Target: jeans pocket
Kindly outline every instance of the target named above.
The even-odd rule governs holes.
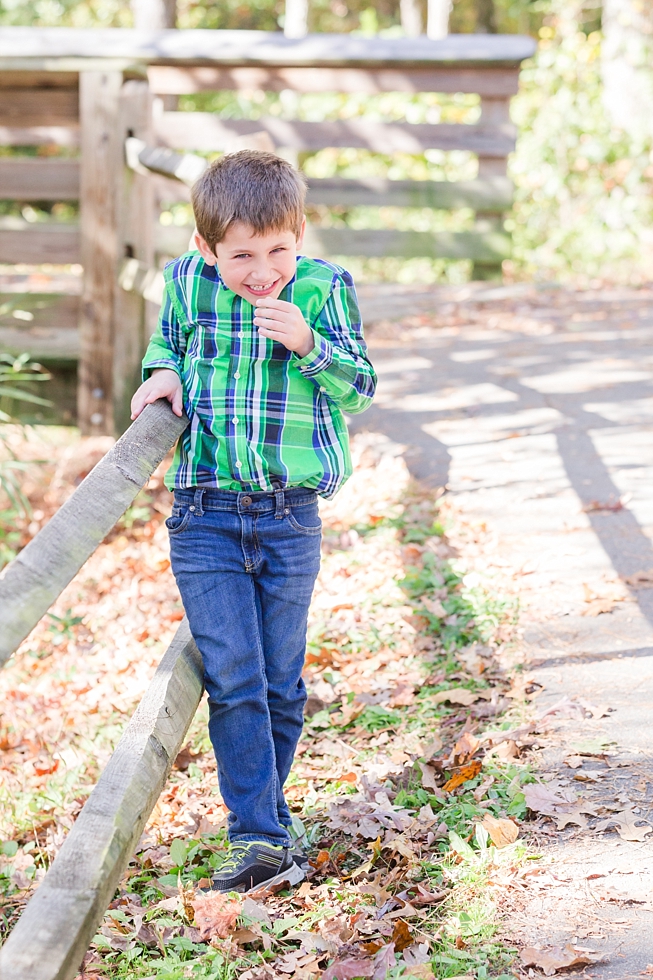
[[[292,508],[287,516],[289,524],[297,531],[308,536],[320,535],[322,530],[322,523],[318,511],[317,503],[314,505],[297,508],[295,513]]]
[[[166,519],[165,523],[170,535],[175,535],[183,532],[189,523],[192,515],[190,509],[187,509],[178,513],[173,512],[172,516]]]

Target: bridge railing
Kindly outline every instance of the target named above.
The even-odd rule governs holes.
[[[72,980],[127,865],[179,751],[202,695],[202,661],[184,619],[116,748],[63,845],[0,952],[0,980]],[[175,416],[165,400],[149,405],[102,461],[97,465],[53,518],[8,566],[0,580],[1,662],[7,660],[119,519],[188,424],[188,419]]]

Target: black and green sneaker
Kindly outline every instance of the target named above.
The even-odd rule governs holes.
[[[229,892],[245,892],[261,887],[265,887],[287,881],[289,885],[296,885],[305,878],[304,870],[296,864],[288,848],[259,841],[237,841],[231,845],[229,855],[212,880],[210,891]]]

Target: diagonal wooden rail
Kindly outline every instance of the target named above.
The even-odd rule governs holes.
[[[202,695],[202,661],[184,620],[109,762],[47,874],[0,951],[0,980],[72,980],[76,973],[167,778]]]
[[[4,663],[38,622],[123,514],[189,423],[186,417],[178,418],[164,399],[147,407],[111,450],[89,474],[70,498],[39,533],[0,574],[0,666]]]
[[[201,658],[184,619],[110,760],[50,869],[0,952],[0,980],[72,980],[163,787],[202,696],[203,682]],[[0,613],[5,629],[1,643],[5,660],[27,634],[121,516],[189,422],[174,415],[166,401],[160,401],[148,407],[105,458],[94,469],[60,511],[11,564],[0,581]]]

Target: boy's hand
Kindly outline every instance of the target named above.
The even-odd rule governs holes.
[[[182,387],[179,375],[172,369],[158,368],[153,371],[151,377],[141,385],[134,395],[131,402],[132,420],[136,419],[141,413],[146,405],[152,403],[161,398],[166,398],[171,404],[173,412],[181,418],[183,411]]]
[[[289,350],[294,352],[300,357],[304,357],[312,351],[315,345],[313,334],[306,322],[299,308],[293,304],[288,302],[269,298],[262,298],[256,301],[256,308],[254,323],[261,335],[281,343]]]

